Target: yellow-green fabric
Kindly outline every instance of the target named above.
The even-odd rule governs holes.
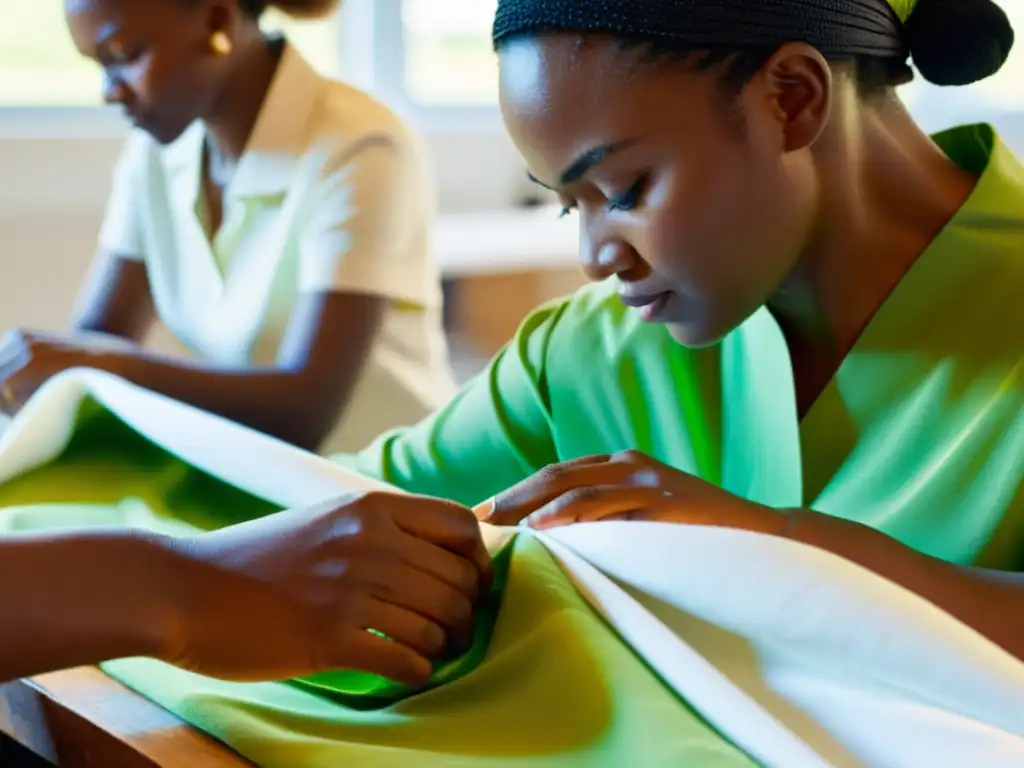
[[[539,542],[522,533],[498,564],[500,609],[495,601],[478,616],[477,643],[466,656],[439,666],[431,689],[415,695],[371,676],[342,671],[320,676],[314,681],[264,684],[236,684],[210,680],[146,659],[121,660],[102,665],[109,674],[267,768],[407,768],[516,768],[525,764],[542,768],[618,768],[622,766],[720,768],[753,768],[756,764],[721,737],[660,681],[587,604]],[[0,534],[97,526],[127,526],[186,536],[277,511],[276,507],[205,474],[139,436],[110,413],[88,403],[68,447],[56,460],[0,485]]]
[[[901,22],[906,23],[916,7],[918,0],[888,0],[889,5],[891,6]]]
[[[618,301],[612,281],[593,286],[531,314],[508,348],[446,408],[415,428],[388,434],[358,456],[338,457],[343,464],[415,492],[452,497],[468,504],[478,503],[548,464],[584,455],[635,449],[757,501],[783,507],[805,506],[868,524],[916,548],[950,561],[1011,568],[1024,566],[1024,374],[1024,168],[988,126],[966,126],[936,136],[938,143],[959,166],[982,174],[971,197],[919,259],[871,321],[830,385],[801,422],[797,418],[791,365],[782,334],[770,313],[763,308],[716,347],[697,351],[676,345],[663,327],[644,324]]]

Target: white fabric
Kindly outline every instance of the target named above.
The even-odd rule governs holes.
[[[363,92],[320,76],[294,49],[287,45],[249,142],[223,197],[223,222],[211,242],[201,181],[206,128],[197,121],[172,145],[162,146],[140,130],[132,135],[118,163],[100,239],[98,271],[112,258],[144,260],[154,301],[163,324],[204,363],[227,366],[274,364],[299,295],[338,291],[370,294],[391,299],[380,336],[339,424],[321,448],[325,452],[358,451],[388,428],[413,424],[447,401],[456,391],[442,330],[440,272],[430,257],[429,228],[434,214],[432,184],[420,143],[392,112]]]
[[[1024,765],[1024,665],[926,601],[835,555],[783,539],[734,530],[661,524],[612,522],[567,527],[542,534],[483,526],[492,552],[517,535],[535,535],[559,561],[582,594],[649,666],[727,737],[763,765],[790,768],[1009,768]],[[75,369],[50,380],[30,402],[0,439],[0,482],[56,456],[70,437],[72,419],[84,394],[91,395],[137,431],[213,476],[284,507],[309,504],[350,491],[384,488],[326,460],[128,384],[107,374]]]

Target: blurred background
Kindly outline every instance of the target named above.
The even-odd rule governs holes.
[[[440,210],[435,237],[436,256],[445,271],[449,301],[448,323],[460,373],[467,376],[511,334],[524,312],[541,301],[571,291],[582,281],[575,266],[575,222],[557,218],[526,180],[523,167],[502,128],[496,105],[496,67],[488,36],[496,0],[346,0],[336,18],[313,23],[291,23],[267,14],[267,27],[280,27],[318,68],[375,93],[415,125],[428,142],[439,187]],[[54,329],[66,326],[74,296],[90,260],[109,185],[110,171],[128,129],[117,113],[100,107],[100,70],[78,57],[66,34],[60,0],[0,0],[0,117],[0,328],[15,326]],[[1016,151],[1024,153],[1024,41],[1002,72],[988,81],[964,89],[939,89],[916,83],[906,87],[904,96],[925,127],[936,130],[962,121],[993,121]],[[1000,0],[1020,34],[1024,36],[1024,0]]]

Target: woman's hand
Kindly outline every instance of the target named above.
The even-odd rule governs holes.
[[[41,334],[18,330],[7,332],[0,343],[0,410],[12,416],[16,414],[43,383],[52,376],[67,367],[62,361],[67,359],[67,347]]]
[[[425,683],[433,672],[430,660],[469,644],[472,636],[474,606],[491,579],[491,560],[483,544],[478,523],[470,510],[450,502],[424,497],[369,492],[310,508],[288,511],[209,534],[171,543],[184,558],[185,566],[171,571],[170,587],[179,596],[176,631],[159,655],[163,660],[206,675],[235,679],[281,679],[335,669],[363,670],[409,684]],[[372,629],[383,633],[389,640],[368,632]]]
[[[65,336],[24,330],[8,331],[0,342],[0,411],[14,416],[48,379],[70,368],[91,365],[106,351],[126,351],[138,348],[126,340],[101,334],[76,334]]]
[[[524,520],[533,528],[545,528],[573,523],[603,520],[639,520],[733,527],[768,533],[781,533],[786,527],[786,516],[770,508],[747,501],[705,481],[667,466],[641,453],[627,451],[619,454],[586,457],[550,466],[495,497],[489,507],[477,513],[487,522],[498,525],[515,525]]]

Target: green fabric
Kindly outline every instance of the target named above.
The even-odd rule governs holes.
[[[988,126],[968,126],[935,137],[947,154],[966,169],[983,173],[971,197],[918,260],[868,326],[834,379],[800,424],[797,419],[790,360],[781,332],[769,312],[762,309],[717,347],[690,351],[674,343],[663,327],[645,324],[616,298],[614,281],[592,286],[532,313],[508,348],[446,408],[415,428],[388,434],[358,456],[337,457],[341,463],[414,492],[448,496],[475,505],[554,461],[633,448],[754,500],[782,507],[806,506],[873,526],[913,547],[950,561],[1006,568],[1024,567],[1024,380],[1021,357],[1024,341],[1024,169]]]
[[[543,547],[525,531],[497,562],[498,584],[488,608],[478,616],[477,643],[467,655],[439,667],[430,690],[415,694],[373,676],[339,671],[303,683],[237,684],[206,679],[148,659],[121,660],[102,665],[109,674],[241,752],[257,764],[271,768],[333,768],[337,766],[450,768],[512,768],[524,763],[545,767],[694,766],[698,768],[750,768],[755,764],[718,735],[659,680],[584,602]],[[0,486],[0,533],[96,526],[131,526],[185,536],[275,511],[273,506],[206,475],[145,440],[93,403],[86,404],[70,445],[59,458]]]
[[[888,0],[889,5],[891,6],[901,22],[906,23],[916,7],[918,0]]]
[[[93,401],[85,401],[72,440],[57,462],[14,479],[0,488],[0,508],[6,508],[0,520],[0,532],[70,528],[84,526],[128,526],[155,530],[182,537],[236,523],[279,510],[259,499],[224,484],[195,469],[141,437]],[[410,695],[414,691],[375,675],[352,671],[335,671],[293,681],[351,707],[378,708]],[[495,581],[491,593],[481,603],[476,618],[475,640],[470,650],[455,660],[438,663],[428,688],[450,682],[476,667],[484,656],[498,611],[511,551],[495,557]]]

